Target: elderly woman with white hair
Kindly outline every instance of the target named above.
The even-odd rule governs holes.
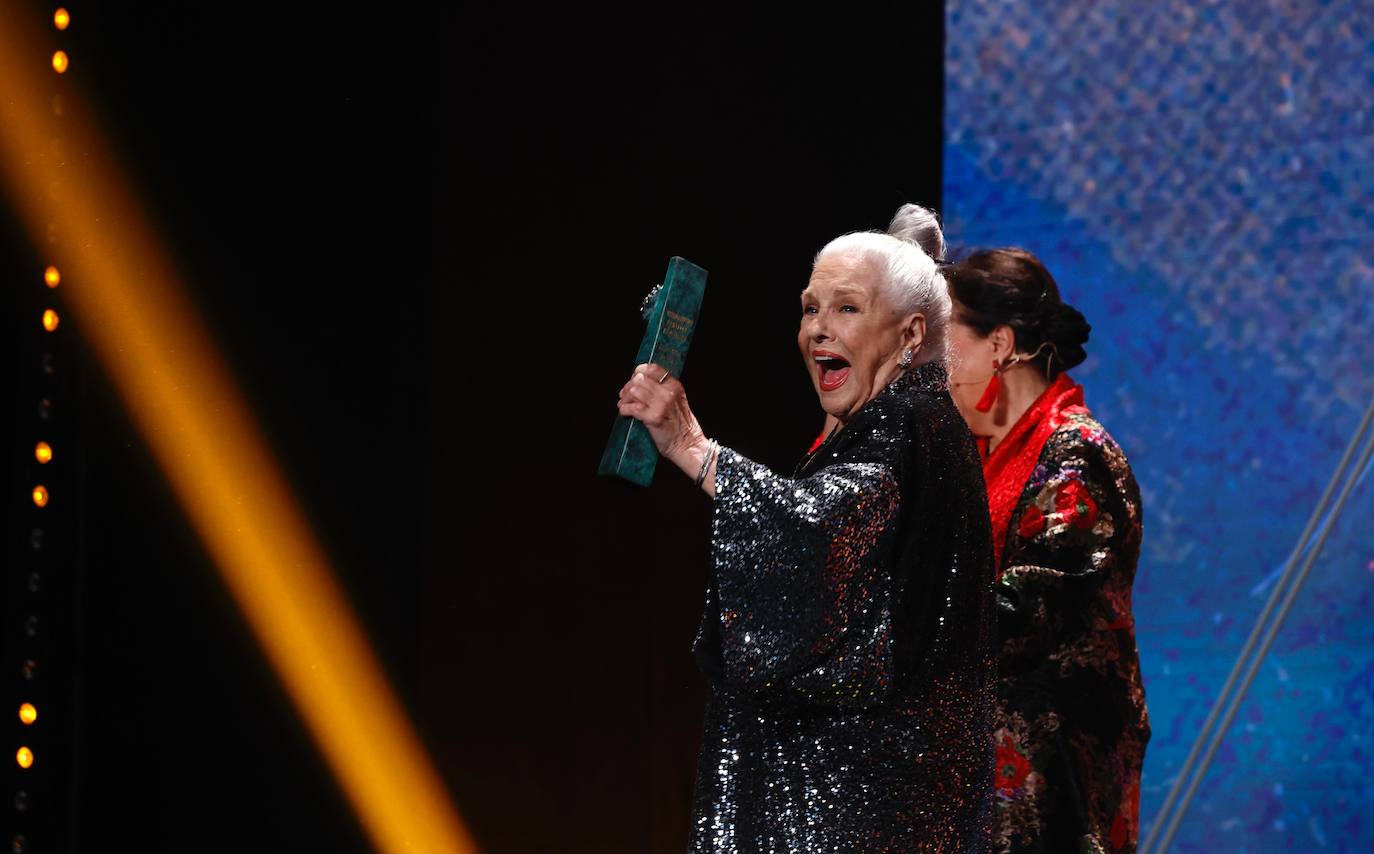
[[[951,302],[938,266],[914,243],[878,233],[855,233],[836,238],[819,252],[802,298],[798,344],[823,409],[836,420],[833,431],[785,478],[705,437],[679,382],[655,364],[639,365],[620,393],[619,411],[644,422],[662,454],[714,498],[710,584],[694,652],[711,685],[696,783],[691,849],[699,851],[986,851],[993,798],[993,573],[986,499],[976,446],[948,391],[944,357]]]

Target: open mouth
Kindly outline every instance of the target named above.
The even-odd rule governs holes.
[[[819,389],[824,392],[833,391],[842,386],[847,379],[851,367],[849,362],[836,354],[825,351],[813,351],[813,357],[819,369]]]

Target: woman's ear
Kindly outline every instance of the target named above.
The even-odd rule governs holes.
[[[994,360],[1005,361],[1014,353],[1016,348],[1014,332],[1010,326],[1003,324],[994,328],[988,336],[988,341],[992,347]]]
[[[902,346],[903,350],[909,349],[917,351],[923,342],[925,335],[925,316],[919,312],[909,316],[903,330],[903,337]]]

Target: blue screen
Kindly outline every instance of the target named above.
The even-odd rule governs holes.
[[[1352,0],[1325,2],[1008,2],[949,0],[947,14],[944,214],[953,247],[1022,245],[1039,255],[1093,326],[1088,361],[1072,373],[1085,386],[1089,405],[1124,447],[1142,486],[1146,537],[1133,601],[1153,731],[1142,784],[1142,839],[1374,391],[1374,4]],[[1374,842],[1374,491],[1365,470],[1192,804],[1173,847],[1177,851],[1369,850]]]

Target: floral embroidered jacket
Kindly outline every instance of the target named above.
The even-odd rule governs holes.
[[[1134,634],[1130,596],[1142,535],[1140,493],[1122,450],[1083,406],[1074,404],[1040,413],[1053,427],[1008,519],[996,586],[999,612],[999,681],[996,740],[997,814],[993,848],[1003,852],[1135,852],[1137,839],[1140,772],[1150,732]]]

